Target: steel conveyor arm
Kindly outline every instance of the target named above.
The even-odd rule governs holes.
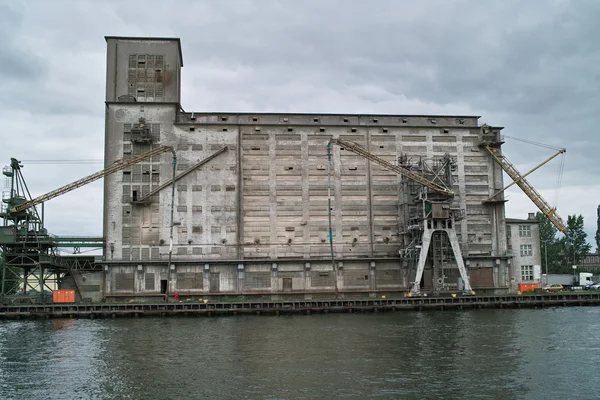
[[[556,213],[556,209],[551,207],[546,201],[515,167],[496,148],[485,145],[484,147],[490,154],[493,158],[509,176],[523,191],[533,202],[549,219],[556,227],[561,232],[567,236],[567,228],[560,216]]]
[[[10,211],[14,213],[18,213],[73,190],[106,176],[135,164],[147,158],[167,152],[172,152],[175,157],[175,154],[173,148],[169,146],[161,146],[131,158],[118,160],[103,170],[76,181],[57,189],[31,200],[14,207]]]
[[[454,197],[454,192],[436,184],[409,170],[400,166],[395,165],[372,154],[357,144],[338,139],[331,139],[330,143],[343,147],[344,149],[370,160],[381,166],[421,184],[426,187],[440,194],[450,197]]]

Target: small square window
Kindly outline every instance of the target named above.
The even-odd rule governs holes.
[[[527,225],[519,225],[519,236],[522,237],[531,237],[531,226]]]
[[[319,122],[319,118],[313,118],[313,122],[316,123],[318,123]]]

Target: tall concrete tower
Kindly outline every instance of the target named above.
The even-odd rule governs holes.
[[[107,36],[107,52],[105,160],[106,167],[118,159],[136,156],[160,145],[161,140],[172,137],[173,126],[180,101],[182,54],[180,40],[176,38],[136,38]],[[159,258],[160,233],[161,218],[158,205],[170,203],[166,193],[158,195],[154,203],[144,207],[131,207],[131,201],[147,193],[161,181],[160,175],[171,176],[169,155],[154,157],[131,167],[118,174],[105,177],[104,196],[104,234],[107,245],[107,260],[147,260]],[[151,255],[150,246],[154,246]],[[122,282],[117,279],[109,281]]]

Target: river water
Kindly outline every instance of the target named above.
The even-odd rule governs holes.
[[[296,316],[261,316],[80,320],[0,321],[0,399],[406,399],[595,399],[600,398],[600,308],[579,307],[536,310],[496,310],[409,312]]]

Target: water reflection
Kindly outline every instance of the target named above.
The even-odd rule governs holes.
[[[490,310],[455,312],[412,312],[265,317],[86,320],[0,322],[0,398],[100,398],[163,399],[172,398],[249,399],[378,398],[382,399],[461,398],[467,397],[497,399],[513,398],[540,399],[545,397],[592,398],[588,388],[598,386],[599,309],[567,308],[544,310]]]

